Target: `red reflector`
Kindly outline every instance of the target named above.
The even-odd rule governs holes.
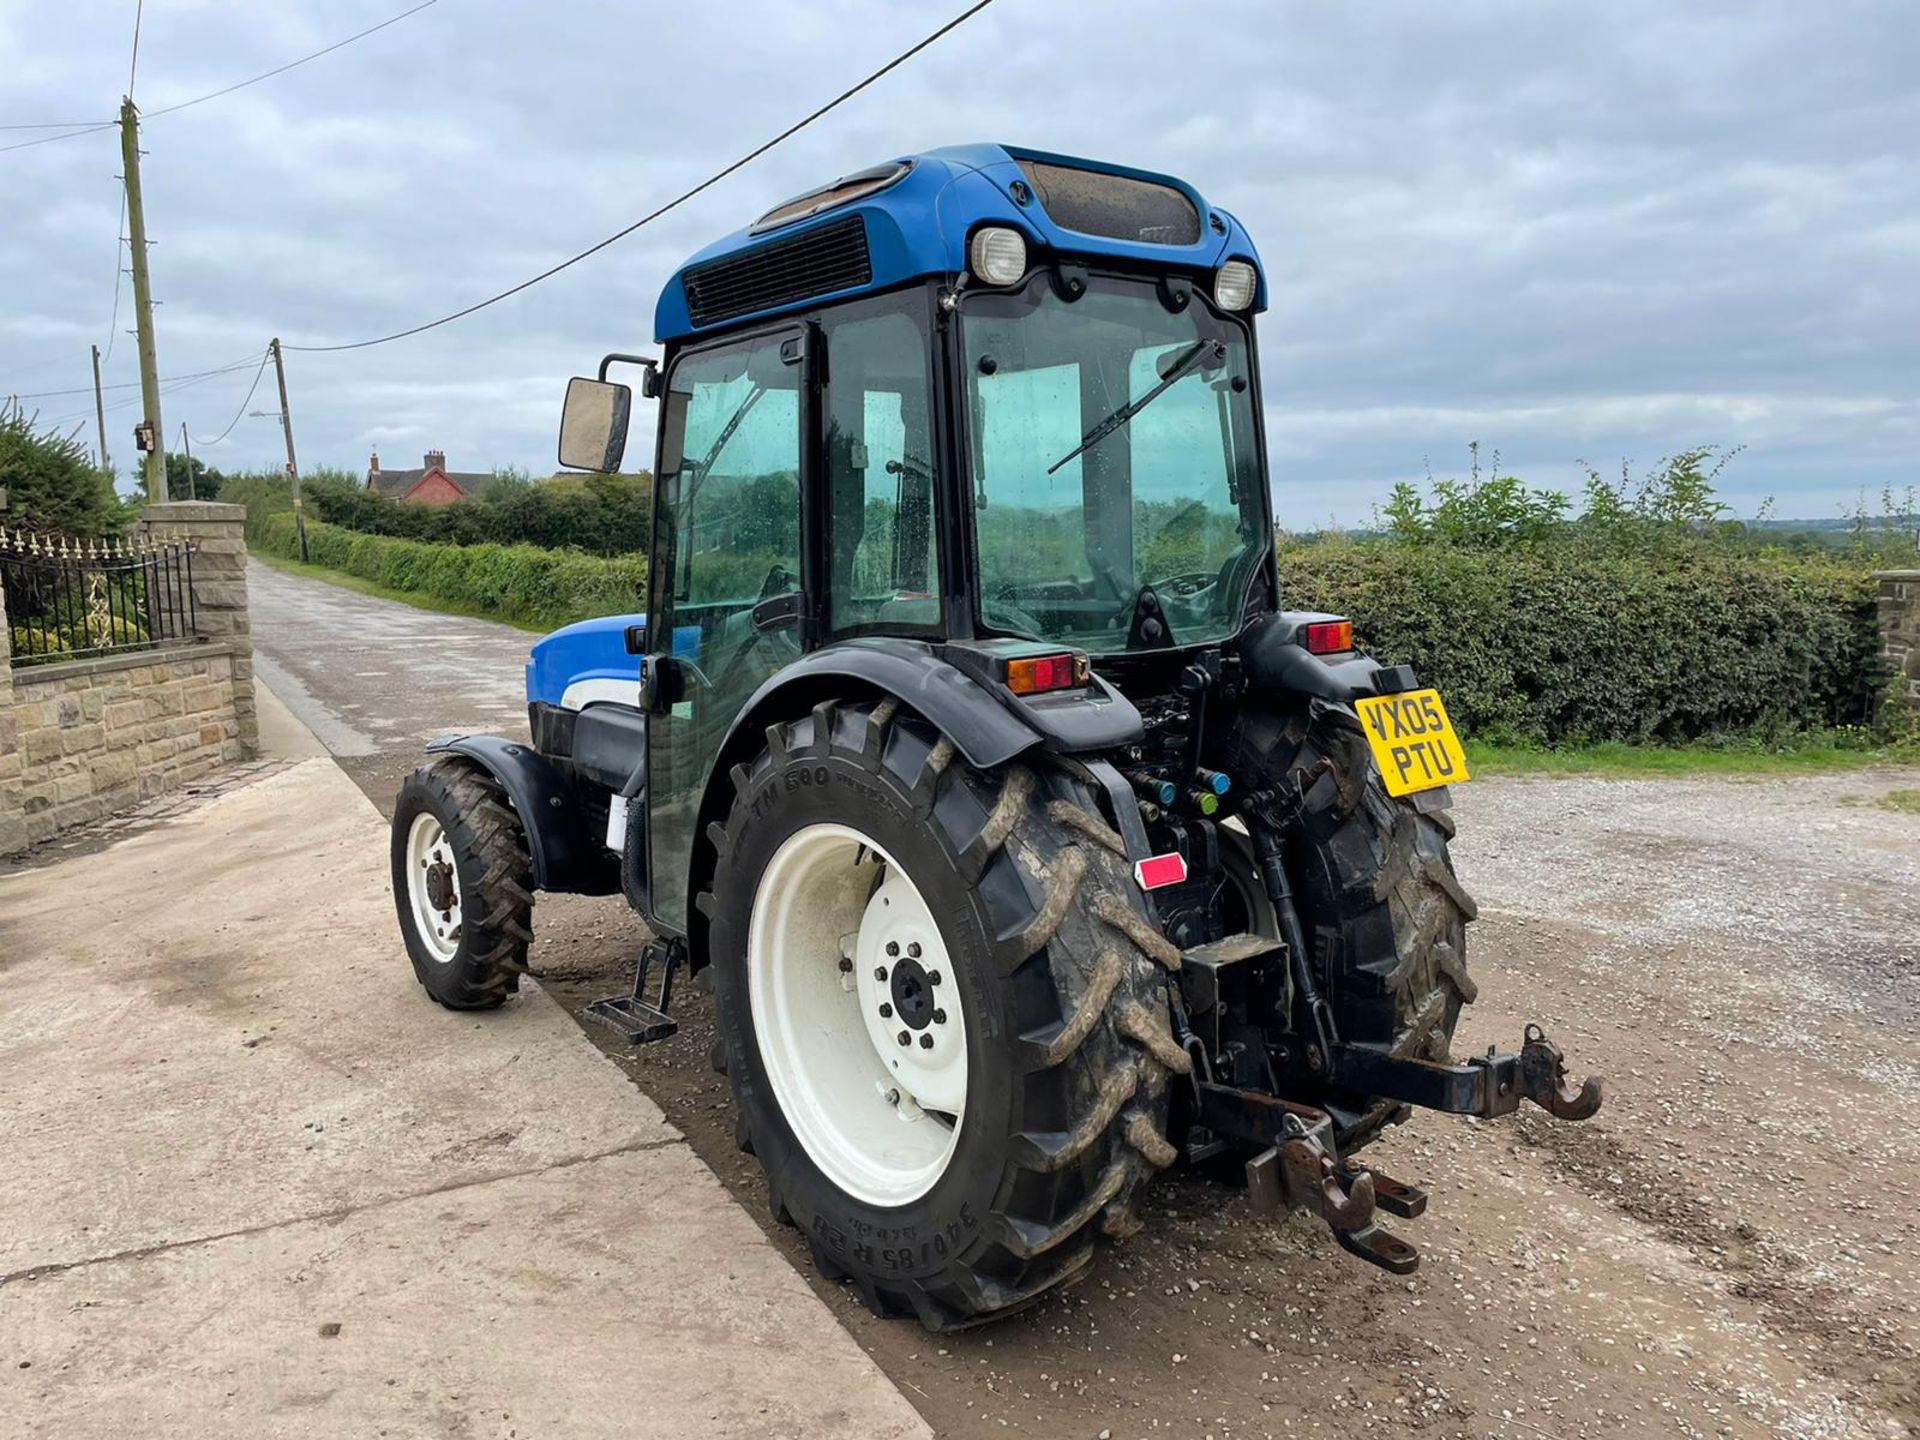
[[[1187,877],[1187,867],[1184,858],[1176,852],[1149,857],[1135,864],[1134,869],[1137,881],[1143,890],[1151,890],[1183,882]]]
[[[1353,650],[1353,629],[1350,619],[1309,624],[1305,628],[1305,646],[1310,653],[1322,654],[1343,652]]]
[[[1006,662],[1006,686],[1013,694],[1028,695],[1072,688],[1085,683],[1084,659],[1070,652],[1056,655],[1011,659]]]

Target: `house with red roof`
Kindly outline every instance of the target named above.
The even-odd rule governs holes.
[[[444,505],[471,496],[481,483],[491,478],[491,472],[452,472],[447,469],[445,453],[439,450],[426,451],[422,468],[394,470],[383,469],[377,452],[371,455],[366,480],[366,489],[396,500],[412,501],[435,506]]]

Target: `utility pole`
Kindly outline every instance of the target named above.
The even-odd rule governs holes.
[[[100,374],[101,355],[98,345],[91,346],[94,383],[96,399],[96,415],[100,452],[100,470],[111,475],[112,469],[107,446]]]
[[[123,99],[120,122],[127,213],[132,263],[131,268],[144,416],[153,447],[145,459],[147,493],[150,501],[169,499],[148,268],[147,244],[139,169],[138,121],[136,108],[130,96]]]
[[[305,563],[309,558],[299,474],[289,412],[281,343],[277,336],[271,340],[270,347],[275,366],[280,404],[280,415],[287,455],[286,469],[291,481],[293,510],[295,520],[299,557]]]
[[[188,499],[197,499],[190,439],[187,424],[183,421],[181,425],[181,432],[186,465]]]

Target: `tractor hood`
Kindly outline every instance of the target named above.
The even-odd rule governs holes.
[[[644,613],[588,619],[554,631],[534,644],[526,669],[527,702],[577,711],[593,701],[609,701],[631,706],[639,705],[640,658],[628,652],[626,638],[629,627],[646,624]]]

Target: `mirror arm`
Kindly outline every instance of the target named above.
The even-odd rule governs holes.
[[[654,358],[633,354],[616,352],[605,355],[598,366],[597,378],[605,383],[610,366],[617,362],[634,364],[642,367],[645,373],[642,381],[641,392],[645,398],[654,399],[660,395],[659,372],[659,362]]]

